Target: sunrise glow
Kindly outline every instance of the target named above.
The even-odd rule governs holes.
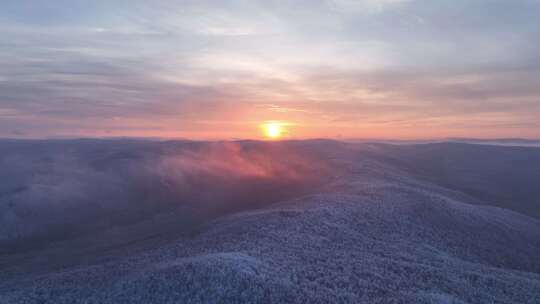
[[[313,138],[350,139],[438,139],[464,137],[489,138],[540,138],[540,90],[538,66],[537,33],[540,2],[534,0],[514,1],[462,1],[370,0],[276,1],[99,1],[100,6],[91,1],[27,1],[8,0],[0,11],[0,34],[4,41],[18,41],[2,49],[0,60],[0,137],[12,138],[87,137],[135,137],[180,138],[199,140]],[[289,122],[302,126],[291,131]]]
[[[266,138],[271,139],[279,139],[284,133],[284,124],[280,122],[272,121],[263,124],[262,128],[264,134]]]

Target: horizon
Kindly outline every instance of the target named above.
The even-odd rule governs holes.
[[[0,137],[0,142],[27,142],[31,143],[40,142],[62,142],[95,141],[97,143],[105,141],[118,142],[126,141],[141,142],[145,141],[159,143],[173,142],[212,143],[243,143],[247,142],[270,143],[281,143],[286,144],[292,142],[315,142],[319,141],[336,142],[347,144],[376,144],[399,145],[417,145],[440,144],[463,144],[474,145],[497,146],[535,148],[540,148],[540,139],[528,138],[463,138],[455,137],[431,139],[395,139],[373,138],[283,138],[276,139],[268,138],[248,138],[208,139],[200,138],[196,139],[184,138],[133,137],[119,136],[117,137],[61,137],[39,138],[12,138]]]
[[[0,46],[0,138],[72,138],[89,137],[188,138],[192,140],[273,139],[327,138],[331,139],[428,140],[465,137],[483,139],[516,138],[540,139],[540,63],[538,38],[540,3],[535,1],[469,1],[371,0],[298,1],[293,3],[270,1],[117,1],[24,1],[6,0],[0,13],[0,35],[5,38]]]
[[[350,141],[379,141],[412,142],[459,141],[478,141],[482,142],[497,141],[508,141],[513,142],[526,141],[533,142],[540,141],[540,138],[514,137],[488,137],[484,138],[478,137],[451,137],[429,138],[398,138],[390,137],[386,138],[382,137],[359,137],[343,138],[321,137],[306,137],[302,138],[290,137],[282,137],[275,139],[269,138],[262,135],[250,138],[248,137],[212,138],[168,137],[148,136],[150,137],[138,136],[125,136],[121,135],[115,136],[69,136],[53,136],[31,137],[4,137],[0,136],[0,140],[23,140],[36,141],[59,140],[91,140],[95,139],[100,140],[130,139],[137,140],[161,140],[165,141],[169,140],[174,141],[206,141],[210,142],[215,141],[265,141],[269,142],[292,141],[305,141],[318,140],[341,141],[345,142]]]

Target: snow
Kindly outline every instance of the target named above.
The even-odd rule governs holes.
[[[40,142],[48,148],[35,149],[35,143],[8,143],[11,153],[4,153],[0,159],[15,178],[1,177],[17,191],[4,191],[0,199],[2,214],[0,225],[7,232],[8,223],[16,223],[24,236],[4,233],[6,253],[0,255],[0,303],[540,303],[540,220],[515,208],[505,208],[437,182],[430,176],[422,176],[395,160],[408,158],[387,145],[350,144],[328,141],[305,141],[274,143],[236,142],[232,153],[199,153],[224,147],[212,143],[156,142],[97,141],[90,143],[68,142]],[[181,158],[188,166],[171,166],[165,175],[139,168],[150,162],[182,156],[193,154],[197,157]],[[93,219],[116,209],[118,213],[108,224],[99,226],[70,219],[74,208]],[[48,230],[61,217],[79,229],[67,238]],[[28,209],[15,220],[4,215],[9,199]],[[86,191],[83,199],[76,195],[79,190],[95,187],[93,174],[109,181],[103,191]],[[194,180],[194,171],[201,191],[162,192]],[[246,181],[244,172],[262,172],[271,172],[245,189],[238,184]],[[98,169],[88,165],[88,159],[102,159],[104,154],[114,159]],[[49,174],[48,184],[56,191],[36,190],[36,184]],[[40,204],[48,204],[48,212],[34,216],[30,211]],[[129,192],[150,180],[154,185],[133,196]],[[492,158],[514,152],[493,146]],[[282,163],[271,164],[277,152],[290,155]],[[56,164],[41,172],[43,158],[54,159]],[[231,158],[242,167],[241,174],[226,164]],[[211,190],[213,194],[200,203],[196,196]],[[70,151],[70,157],[57,158],[57,151]],[[215,165],[205,168],[204,162],[210,154]],[[164,204],[164,198],[182,201],[175,204]],[[216,174],[225,170],[227,179],[215,178]],[[238,192],[230,199],[222,200],[230,191]],[[275,194],[284,184],[288,187],[285,193]],[[109,206],[95,198],[108,197]],[[121,158],[117,155],[130,152],[133,157]],[[17,162],[6,161],[17,153]],[[155,211],[152,196],[161,208]],[[483,175],[483,166],[478,166],[478,175]],[[426,149],[422,146],[412,146],[407,149]],[[527,150],[535,157],[539,150]],[[186,170],[195,166],[206,170]],[[98,204],[103,210],[93,211]]]

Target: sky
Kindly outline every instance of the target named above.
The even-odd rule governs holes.
[[[204,139],[262,138],[261,125],[269,121],[282,125],[283,138],[360,138],[419,139],[453,137],[497,138],[540,138],[540,0],[478,0],[423,0],[234,1],[96,0],[0,0],[0,137],[25,138],[129,136]]]

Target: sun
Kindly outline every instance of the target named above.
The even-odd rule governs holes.
[[[270,121],[263,124],[262,128],[265,136],[266,137],[270,139],[278,139],[283,136],[284,131],[284,127],[282,123],[274,121]]]

